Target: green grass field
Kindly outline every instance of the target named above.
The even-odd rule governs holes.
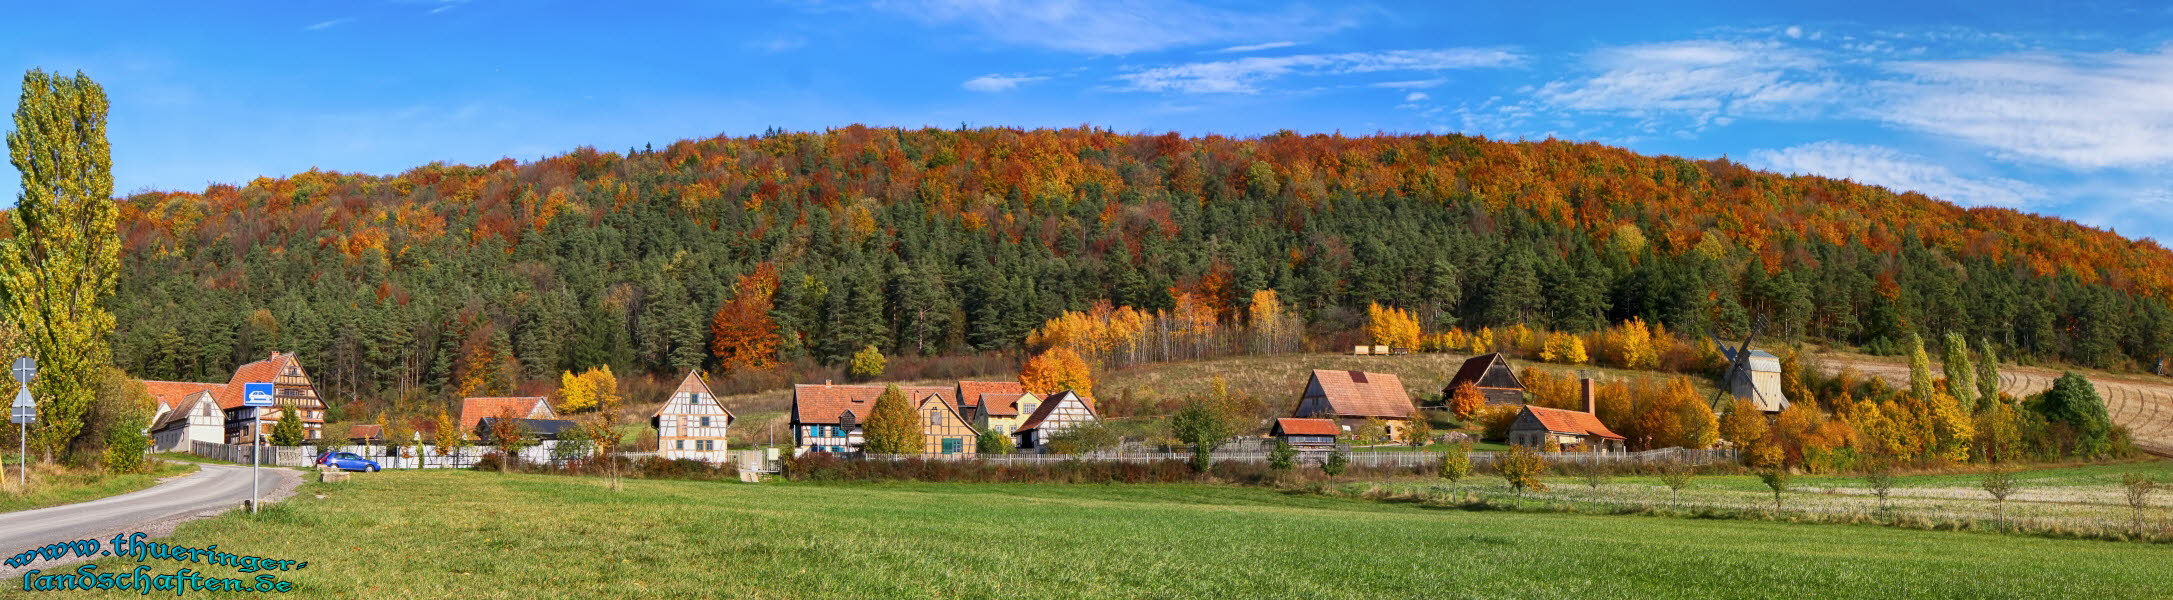
[[[28,493],[21,493],[16,482],[17,472],[13,465],[6,467],[4,492],[0,492],[0,513],[40,508],[87,501],[137,491],[154,485],[159,479],[192,473],[198,469],[194,464],[159,462],[154,464],[149,472],[117,475],[77,470],[58,470],[53,467],[34,465],[31,470],[31,482]]]
[[[1620,597],[2128,597],[2162,595],[2173,546],[1907,530],[1865,526],[1452,510],[1207,485],[753,484],[629,480],[616,492],[597,479],[467,472],[390,472],[358,476],[348,484],[308,484],[298,495],[255,518],[232,515],[185,525],[170,542],[311,562],[290,578],[302,586],[292,597],[385,598],[688,597],[808,598],[1015,597]]]

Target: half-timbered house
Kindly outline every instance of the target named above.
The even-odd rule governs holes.
[[[302,421],[306,440],[313,442],[322,438],[325,407],[306,371],[301,367],[293,354],[274,351],[267,359],[244,364],[237,368],[226,384],[155,381],[144,381],[146,387],[156,399],[172,399],[176,402],[196,391],[208,391],[222,413],[221,441],[231,444],[246,444],[254,440],[249,425],[256,421],[259,433],[268,437],[279,420],[292,416]],[[244,383],[273,383],[276,406],[263,408],[244,406]],[[170,403],[167,410],[177,410]]]
[[[864,443],[863,424],[873,413],[875,402],[887,387],[880,385],[836,385],[826,382],[822,384],[795,384],[789,424],[792,428],[796,452],[824,452],[841,453],[858,452]],[[956,393],[956,388],[949,386],[899,386],[910,402],[936,395],[950,401],[949,395]]]
[[[658,456],[668,459],[689,459],[721,464],[727,461],[727,428],[736,417],[717,399],[697,372],[690,371],[666,401],[650,419],[652,427],[656,429],[659,441]]]
[[[979,432],[956,408],[943,394],[928,393],[922,396],[915,408],[923,425],[924,454],[971,455],[976,453]]]
[[[1040,404],[1021,424],[1015,434],[1017,447],[1021,449],[1045,450],[1049,440],[1070,429],[1093,423],[1099,419],[1091,403],[1071,389],[1052,395]]]

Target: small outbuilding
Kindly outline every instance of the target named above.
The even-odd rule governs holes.
[[[1341,433],[1338,424],[1328,419],[1298,418],[1278,418],[1269,435],[1287,443],[1301,452],[1329,452],[1334,450],[1337,436]]]
[[[1486,399],[1487,405],[1520,405],[1526,403],[1525,386],[1515,374],[1507,358],[1498,352],[1468,358],[1443,389],[1441,398],[1444,404],[1449,404],[1455,390],[1465,383],[1472,383]]]
[[[1508,436],[1509,443],[1516,446],[1545,447],[1550,442],[1565,451],[1616,452],[1625,450],[1625,438],[1613,432],[1597,418],[1592,380],[1586,378],[1582,383],[1583,411],[1566,410],[1530,405],[1525,405],[1511,426]]]

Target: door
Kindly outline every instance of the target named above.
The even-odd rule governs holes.
[[[942,440],[942,453],[947,454],[956,454],[962,452],[962,440],[958,438],[946,438]]]

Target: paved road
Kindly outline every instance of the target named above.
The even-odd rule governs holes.
[[[31,548],[57,542],[110,537],[115,534],[145,531],[159,537],[174,524],[189,518],[215,515],[241,506],[251,495],[250,467],[205,464],[199,471],[143,490],[76,504],[0,514],[0,554],[11,556]],[[258,476],[264,493],[293,488],[291,483],[298,482],[301,473],[285,468],[263,468]],[[0,564],[0,574],[15,571]]]

